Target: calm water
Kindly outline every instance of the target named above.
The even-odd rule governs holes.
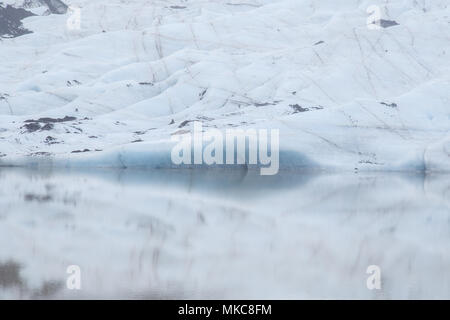
[[[408,174],[330,174],[283,172],[274,177],[260,176],[255,172],[215,170],[204,171],[190,170],[148,171],[128,170],[62,171],[2,169],[0,173],[0,298],[152,298],[156,299],[177,298],[352,298],[375,299],[406,298],[450,298],[450,178],[444,175],[432,176]],[[381,271],[381,290],[369,290],[366,285],[368,265],[378,265]],[[66,283],[70,264],[80,267],[81,290],[68,290]]]

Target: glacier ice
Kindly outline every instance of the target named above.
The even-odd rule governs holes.
[[[80,30],[66,27],[73,11],[65,10],[47,16],[44,12],[60,1],[25,1],[11,0],[4,3],[18,7],[24,6],[36,15],[23,19],[23,27],[32,32],[15,38],[0,40],[0,153],[0,165],[109,166],[143,166],[172,167],[168,155],[171,135],[178,133],[180,124],[187,123],[182,130],[192,131],[192,121],[201,121],[205,127],[222,129],[231,128],[280,129],[280,168],[304,167],[339,170],[449,171],[448,143],[450,124],[450,76],[449,67],[450,37],[448,1],[419,2],[413,1],[318,1],[314,0],[182,1],[99,1],[75,0],[63,1],[68,7],[80,9]],[[26,119],[74,117],[73,121],[55,123],[45,129],[25,130]],[[383,21],[397,22],[379,29],[368,28],[368,7],[379,6]]]

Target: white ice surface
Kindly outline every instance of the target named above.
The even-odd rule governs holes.
[[[34,164],[45,153],[45,163],[56,165],[122,166],[124,160],[131,165],[169,166],[169,141],[172,134],[193,127],[177,128],[184,120],[200,120],[205,127],[275,128],[280,130],[281,166],[307,166],[325,168],[372,170],[408,170],[449,171],[450,87],[450,11],[448,0],[424,1],[402,0],[391,1],[361,0],[330,1],[302,0],[266,0],[168,1],[70,0],[66,4],[81,8],[81,30],[69,30],[66,25],[71,14],[36,16],[24,19],[24,26],[34,32],[14,39],[2,39],[0,45],[0,165]],[[23,128],[25,119],[74,116],[76,121],[56,124],[52,130],[29,133]],[[367,8],[375,4],[382,6],[382,19],[398,21],[399,25],[372,31],[367,26]],[[311,110],[294,114],[291,105],[297,105]],[[91,152],[76,155],[70,152],[86,149]],[[56,139],[54,144],[44,143],[48,136]]]

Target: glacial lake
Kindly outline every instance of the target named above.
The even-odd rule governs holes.
[[[448,175],[436,175],[388,173],[338,173],[281,171],[277,176],[260,176],[258,171],[233,170],[122,170],[94,169],[81,171],[3,168],[0,173],[0,298],[41,299],[119,298],[130,299],[339,299],[450,298],[450,180]],[[369,290],[367,283],[369,266],[376,266],[380,270],[381,288]],[[77,266],[80,290],[68,287],[70,266]]]

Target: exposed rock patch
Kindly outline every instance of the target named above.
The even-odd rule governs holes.
[[[383,28],[386,28],[398,25],[400,24],[393,20],[389,20],[381,19],[380,20],[374,21],[373,24],[377,25]]]
[[[302,105],[296,104],[292,104],[294,105],[290,105],[290,106],[293,110],[292,114],[303,112],[305,112],[313,110],[320,110],[324,108],[322,106],[308,107],[310,108],[304,107],[300,106]]]
[[[14,38],[22,35],[31,33],[31,31],[24,28],[21,21],[25,18],[36,15],[22,8],[15,8],[9,5],[3,8],[0,4],[0,38]]]
[[[63,118],[50,118],[48,117],[40,118],[37,120],[26,120],[25,123],[33,123],[37,122],[46,123],[56,123],[65,122],[74,121],[78,118],[70,116],[66,116]]]

